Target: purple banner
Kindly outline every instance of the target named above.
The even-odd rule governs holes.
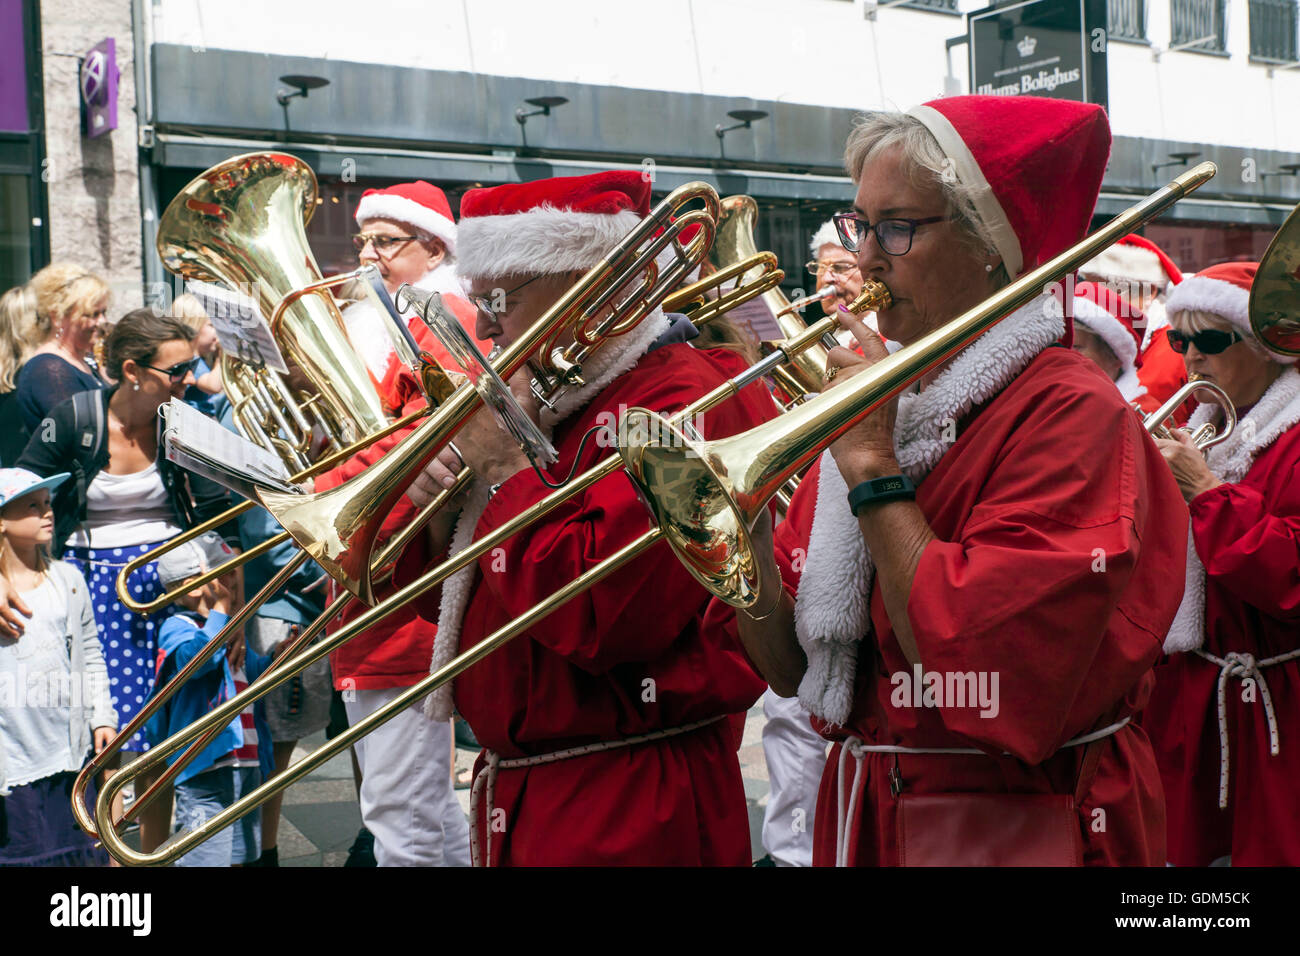
[[[28,82],[25,55],[25,35],[23,19],[23,0],[0,0],[0,130],[14,132],[25,132],[30,129],[27,104],[28,98]]]

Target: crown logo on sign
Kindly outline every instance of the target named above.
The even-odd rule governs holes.
[[[1016,45],[1022,58],[1033,55],[1037,42],[1036,38],[1027,35]]]

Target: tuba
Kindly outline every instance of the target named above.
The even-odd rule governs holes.
[[[265,152],[240,155],[209,169],[186,185],[168,206],[159,223],[157,247],[166,269],[185,278],[221,282],[250,296],[269,319],[278,344],[309,378],[315,395],[296,394],[275,371],[223,356],[223,377],[244,436],[279,454],[292,473],[306,467],[314,424],[322,429],[336,448],[381,431],[389,421],[370,372],[351,346],[338,308],[326,293],[301,296],[286,309],[279,309],[284,297],[296,289],[321,283],[321,275],[306,239],[305,227],[315,210],[317,195],[316,177],[306,162],[285,153]]]

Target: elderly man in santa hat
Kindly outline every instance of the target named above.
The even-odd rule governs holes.
[[[747,810],[737,756],[737,721],[764,687],[734,642],[711,640],[699,626],[708,595],[661,542],[434,693],[431,709],[445,719],[454,704],[485,748],[475,767],[473,818],[476,862],[489,865],[747,865],[751,859]],[[460,267],[479,310],[478,333],[504,346],[515,340],[649,212],[650,184],[636,171],[613,171],[470,191],[463,199],[459,241]],[[444,583],[439,603],[424,606],[439,625],[431,666],[437,669],[629,542],[649,526],[649,513],[625,475],[614,474],[595,484]],[[584,385],[570,389],[549,409],[529,400],[523,375],[514,384],[522,402],[559,452],[547,481],[590,468],[610,453],[608,441],[590,440],[589,433],[636,405],[663,411],[679,410],[726,379],[736,358],[691,346],[689,323],[674,322],[656,307],[638,326],[607,343],[583,366]],[[457,434],[456,445],[477,477],[454,526],[435,529],[454,554],[549,494],[551,489],[489,415],[480,413]],[[709,438],[734,434],[773,416],[772,401],[761,386],[753,386],[694,422]],[[449,448],[432,464],[420,484],[430,495],[462,462]]]
[[[451,784],[451,726],[447,720],[433,721],[414,707],[381,726],[354,747],[362,775],[360,802],[363,824],[374,835],[376,860],[380,866],[469,865],[469,830]],[[364,191],[355,216],[361,231],[353,238],[361,262],[376,265],[391,296],[404,284],[442,293],[444,304],[472,335],[474,314],[456,274],[457,227],[443,191],[426,181]],[[436,628],[407,607],[383,619],[330,655],[335,687],[342,692],[350,723],[358,722],[425,675]],[[381,392],[393,415],[406,415],[428,404],[418,383],[393,350],[389,317],[381,315],[368,299],[343,310],[349,335],[381,387]],[[317,491],[336,487],[379,460],[415,427],[411,426],[366,448],[352,459],[315,480]],[[450,357],[420,317],[411,312],[404,316],[418,344],[450,368]],[[387,518],[380,535],[380,543],[415,519],[418,508],[409,498],[402,498]],[[366,609],[354,600],[328,629],[336,629]]]
[[[1052,864],[1163,864],[1165,808],[1150,743],[1130,722],[1151,692],[1159,642],[1179,603],[1187,517],[1178,492],[1151,441],[1116,388],[1070,348],[1063,311],[1047,290],[918,382],[920,391],[883,406],[838,439],[801,484],[772,544],[764,521],[756,526],[762,590],[756,606],[738,612],[714,602],[705,623],[738,630],[747,652],[778,694],[798,695],[832,743],[816,808],[813,861],[820,865]],[[1111,143],[1105,112],[1097,106],[1036,97],[957,96],[902,112],[865,115],[849,138],[845,163],[857,187],[854,213],[835,217],[863,275],[886,283],[894,301],[877,315],[882,335],[909,346],[1083,238],[1098,194]],[[885,357],[886,349],[859,321],[845,316],[866,354],[831,350],[831,390]]]
[[[1083,281],[1075,286],[1073,321],[1073,349],[1090,360],[1115,384],[1125,401],[1138,404],[1143,411],[1155,411],[1160,405],[1148,392],[1139,379],[1141,334],[1136,330],[1145,324],[1145,316],[1108,287]]]

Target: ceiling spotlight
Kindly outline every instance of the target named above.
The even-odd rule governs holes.
[[[310,90],[317,89],[329,85],[330,81],[323,77],[307,75],[291,75],[280,76],[280,81],[296,89],[292,92],[282,90],[277,93],[277,100],[281,106],[287,106],[290,100],[297,97],[306,98]]]

